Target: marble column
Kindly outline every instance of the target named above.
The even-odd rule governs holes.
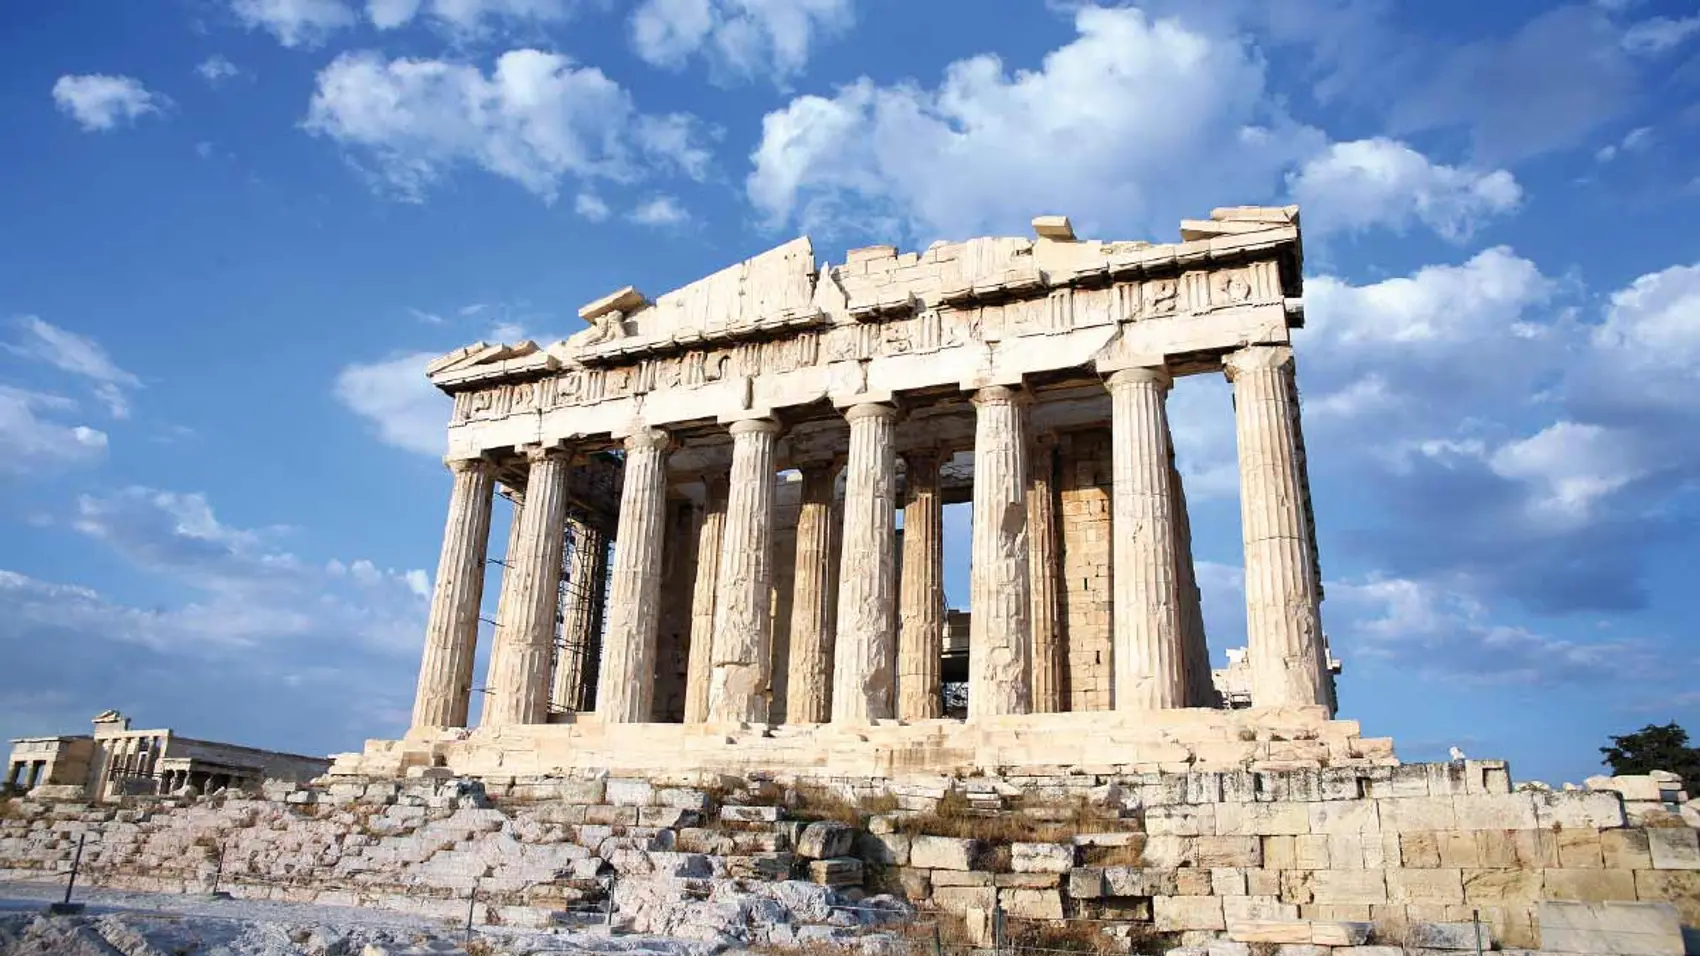
[[[1231,354],[1224,360],[1226,375],[1233,384],[1240,476],[1247,612],[1247,657],[1251,670],[1253,704],[1259,706],[1328,704],[1318,590],[1306,514],[1308,487],[1302,467],[1299,415],[1292,349],[1285,346],[1253,346]]]
[[[1212,678],[1208,645],[1202,616],[1201,593],[1196,581],[1190,530],[1190,518],[1181,475],[1175,463],[1171,436],[1170,476],[1171,508],[1177,540],[1176,547],[1177,558],[1176,577],[1182,628],[1183,660],[1186,678],[1186,707],[1215,707],[1217,702]]]
[[[898,690],[898,717],[908,721],[942,717],[941,661],[945,613],[943,589],[942,502],[939,489],[941,452],[931,449],[904,454],[907,493],[904,506],[902,568],[899,583]]]
[[[718,572],[729,488],[726,475],[704,477],[706,496],[705,510],[699,527],[697,566],[692,599],[692,620],[688,658],[684,723],[702,723],[708,718],[708,692],[712,667],[712,647]]]
[[[716,585],[716,603],[708,699],[708,719],[712,722],[768,722],[768,670],[772,625],[772,528],[775,494],[774,447],[781,426],[770,418],[734,422],[729,429],[733,442],[730,483]]]
[[[1165,397],[1173,381],[1162,368],[1136,368],[1116,372],[1107,379],[1112,402],[1112,538],[1114,701],[1117,711],[1181,708],[1186,701],[1183,625],[1176,580],[1178,557],[1176,529],[1172,516],[1171,468]]]
[[[558,620],[559,589],[565,533],[569,456],[565,449],[533,446],[526,451],[529,463],[526,497],[513,552],[508,553],[506,575],[516,578],[510,597],[509,620],[499,628],[493,649],[484,725],[540,724],[547,721],[550,669]]]
[[[835,628],[834,545],[835,527],[833,509],[838,464],[830,462],[815,462],[798,466],[802,476],[801,499],[798,513],[789,638],[790,644],[785,723],[823,723],[830,720]]]
[[[562,712],[591,710],[594,706],[594,685],[599,661],[600,623],[607,582],[607,536],[590,522],[575,518],[569,520],[570,558],[567,562],[568,585],[561,612],[561,642],[556,663],[551,695],[551,709]]]
[[[1031,705],[1031,605],[1026,511],[1027,447],[1023,396],[1012,388],[989,385],[975,392],[976,435],[973,495],[968,718],[1028,713]]]
[[[501,568],[497,607],[492,632],[491,652],[486,662],[485,692],[482,698],[480,724],[490,723],[493,703],[489,690],[497,685],[496,668],[503,663],[502,656],[495,653],[495,648],[504,646],[503,630],[510,622],[517,600],[515,595],[520,583],[520,576],[511,572],[511,564],[518,552],[523,519],[524,491],[515,489],[507,493],[512,505],[507,546],[498,564]]]
[[[1063,694],[1064,649],[1062,641],[1059,556],[1059,530],[1056,515],[1056,438],[1053,433],[1034,437],[1029,465],[1029,481],[1026,498],[1027,506],[1032,643],[1032,711],[1040,714],[1065,711]]]
[[[666,460],[669,435],[658,429],[646,429],[625,438],[625,464],[598,689],[597,714],[604,723],[642,723],[650,720],[654,690],[653,681],[658,624],[667,481]]]
[[[453,482],[412,717],[412,726],[464,727],[467,723],[473,662],[475,656],[494,483],[494,466],[482,459],[448,461]]]
[[[851,406],[844,414],[850,426],[843,519],[831,710],[833,723],[860,724],[893,717],[895,701],[895,526],[894,522],[895,470],[894,434],[897,410],[889,404],[868,403]]]

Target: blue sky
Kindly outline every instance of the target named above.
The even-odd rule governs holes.
[[[424,359],[477,339],[553,339],[577,330],[576,307],[621,285],[668,290],[806,230],[824,259],[861,245],[1025,233],[1034,214],[1068,213],[1082,236],[1174,240],[1178,219],[1236,202],[1304,205],[1309,327],[1296,336],[1332,643],[1346,663],[1341,710],[1415,759],[1463,750],[1512,759],[1519,777],[1582,778],[1606,735],[1676,718],[1700,730],[1692,613],[1700,409],[1700,11],[1694,3],[1616,0],[1564,5],[1231,0],[1122,6],[994,0],[178,0],[122,5],[67,0],[0,11],[0,686],[0,735],[75,731],[108,706],[179,731],[307,752],[346,750],[404,726],[449,480],[437,459],[447,406],[422,380]],[[1232,422],[1225,383],[1187,378],[1170,398],[1215,654],[1243,642]],[[951,598],[965,603],[965,515],[951,523]]]

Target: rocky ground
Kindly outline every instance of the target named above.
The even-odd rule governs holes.
[[[726,944],[661,936],[610,934],[604,930],[530,929],[476,926],[469,938],[463,927],[373,908],[358,908],[106,890],[77,891],[76,898],[88,905],[82,915],[48,917],[43,910],[63,892],[50,884],[0,884],[0,956],[350,956],[526,956],[549,953],[575,953],[593,956],[705,956],[726,951]],[[864,952],[890,952],[898,948],[894,939],[875,933],[858,939]]]

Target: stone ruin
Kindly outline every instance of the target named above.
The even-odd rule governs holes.
[[[626,928],[741,946],[833,942],[875,953],[930,951],[901,928],[917,917],[950,926],[952,945],[1154,951],[1189,956],[1391,956],[1403,952],[1682,953],[1684,925],[1700,925],[1700,816],[1672,775],[1592,779],[1580,790],[1516,784],[1501,761],[1401,764],[1390,742],[1335,716],[1334,660],[1319,621],[1322,595],[1290,334],[1303,320],[1298,210],[1241,206],[1183,223],[1179,244],[1079,241],[1061,216],[1035,219],[1036,238],[983,238],[902,254],[880,245],[820,267],[803,238],[653,300],[628,287],[580,310],[590,328],[560,343],[468,346],[430,364],[430,380],[455,398],[447,461],[454,483],[410,730],[338,758],[313,787],[269,786],[264,798],[167,800],[131,809],[25,803],[0,823],[0,879],[63,867],[78,832],[98,833],[95,863],[114,884],[192,891],[204,884],[214,845],[236,864],[227,885],[239,895],[391,907],[460,919],[470,902],[481,921],[547,924],[602,905]],[[1233,383],[1245,550],[1247,634],[1213,675],[1164,398],[1176,377],[1222,372]],[[470,721],[489,532],[497,492],[513,504],[480,719]],[[943,506],[972,503],[971,607],[947,613],[942,592]],[[966,714],[943,715],[965,684]]]

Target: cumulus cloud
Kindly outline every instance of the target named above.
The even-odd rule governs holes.
[[[1402,231],[1417,221],[1453,242],[1463,242],[1486,220],[1516,210],[1523,192],[1511,173],[1505,170],[1479,171],[1437,164],[1405,144],[1384,137],[1333,144],[1288,177],[1290,192],[1304,208],[1305,224],[1312,232],[1357,231],[1380,224]]]
[[[696,144],[689,117],[649,115],[637,112],[627,91],[596,68],[579,66],[566,56],[522,48],[501,54],[488,77],[475,66],[438,60],[385,59],[373,52],[344,53],[320,72],[304,126],[312,132],[335,140],[371,169],[380,186],[402,198],[419,202],[433,184],[457,167],[469,164],[513,181],[548,201],[554,201],[564,177],[631,181],[657,169],[701,176],[709,154]]]
[[[241,23],[249,29],[262,29],[270,33],[285,47],[313,47],[323,43],[333,32],[356,25],[357,17],[353,9],[341,0],[232,0],[231,9]]]
[[[215,54],[202,61],[196,68],[197,72],[210,84],[216,86],[227,80],[239,75],[241,71],[228,59],[224,56]]]
[[[951,63],[938,87],[855,81],[830,96],[801,96],[766,116],[746,187],[748,198],[773,228],[791,222],[816,231],[842,224],[850,213],[867,231],[923,238],[1018,230],[1038,211],[1071,212],[1087,231],[1172,230],[1175,220],[1218,204],[1222,195],[1265,196],[1284,169],[1326,145],[1321,133],[1290,120],[1268,97],[1263,61],[1242,39],[1197,32],[1175,20],[1152,20],[1139,10],[1085,7],[1075,12],[1076,39],[1047,55],[1039,69],[1008,72],[998,56],[983,55]]]
[[[694,56],[703,56],[716,77],[746,79],[765,73],[781,81],[802,71],[815,44],[821,39],[845,32],[854,20],[851,0],[644,0],[630,17],[631,45],[639,57],[656,66],[679,69]]]
[[[662,195],[654,197],[640,204],[630,212],[628,218],[638,224],[652,226],[678,226],[690,221],[690,214],[674,197]]]
[[[570,5],[564,0],[367,0],[366,13],[373,25],[381,29],[391,29],[403,26],[422,16],[439,25],[461,33],[476,32],[495,22],[545,22],[563,19],[570,11]]]
[[[1692,37],[1700,33],[1700,15],[1682,18],[1656,16],[1633,24],[1623,32],[1622,41],[1623,48],[1633,54],[1641,56],[1656,56],[1678,47]]]
[[[582,192],[575,197],[575,212],[591,222],[601,222],[607,219],[611,212],[607,203],[594,193]]]
[[[51,92],[58,109],[77,121],[85,131],[105,131],[133,123],[142,116],[161,112],[170,102],[166,97],[146,89],[141,82],[131,77],[98,74],[60,76]]]
[[[65,421],[66,414],[76,411],[76,402],[63,397],[0,384],[0,474],[22,475],[97,460],[104,455],[108,442],[108,436],[98,429]]]
[[[335,386],[335,395],[338,401],[374,426],[382,440],[395,447],[421,454],[440,456],[444,453],[450,402],[427,381],[423,371],[428,362],[439,356],[433,352],[418,352],[372,363],[347,365],[339,372]]]

